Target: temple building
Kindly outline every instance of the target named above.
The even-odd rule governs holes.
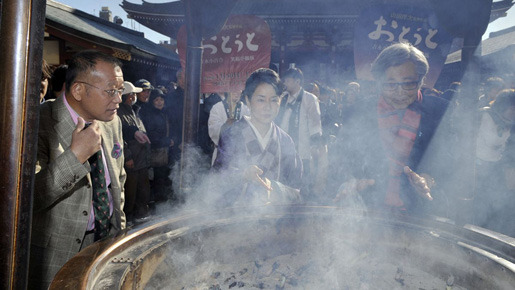
[[[307,79],[319,79],[334,83],[340,80],[351,80],[356,78],[355,71],[355,55],[356,31],[363,12],[382,5],[409,7],[405,15],[423,10],[438,12],[445,5],[457,5],[466,6],[467,1],[450,1],[446,2],[427,0],[398,0],[392,1],[374,0],[346,1],[328,0],[324,1],[314,0],[238,0],[232,10],[230,15],[255,15],[264,20],[269,25],[272,37],[271,56],[271,63],[282,71],[293,65],[303,68]],[[172,42],[176,40],[179,29],[185,22],[185,10],[183,1],[177,1],[159,4],[146,2],[135,4],[124,0],[121,7],[128,13],[128,17],[153,30],[170,37]],[[512,7],[514,3],[510,0],[493,2],[490,14],[490,22],[506,15],[506,11]],[[460,43],[459,35],[453,35],[452,47],[445,53],[451,53],[460,49]],[[462,6],[456,13],[467,8]]]
[[[176,53],[145,38],[143,33],[132,30],[110,21],[92,15],[52,0],[48,0],[46,6],[44,49],[44,58],[50,65],[55,66],[66,63],[67,59],[77,52],[86,49],[96,49],[116,57],[123,62],[124,79],[134,82],[139,79],[145,78],[156,84],[166,84],[170,81],[175,79],[175,72],[180,66],[179,59]],[[102,14],[110,13],[103,6]]]
[[[500,31],[490,33],[487,39],[483,40],[480,48],[476,53],[480,60],[480,66],[483,80],[489,77],[500,77],[504,79],[508,87],[515,88],[515,26],[512,27],[504,29]],[[450,81],[460,81],[457,79],[453,78],[460,69],[461,56],[462,51],[458,50],[448,55],[444,71],[442,71],[442,79],[446,78]]]

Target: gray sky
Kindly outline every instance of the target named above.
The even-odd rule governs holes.
[[[163,40],[170,40],[165,36],[155,32],[141,25],[133,20],[127,19],[127,14],[120,6],[123,0],[60,0],[59,2],[91,14],[98,16],[102,6],[108,6],[112,12],[113,16],[118,16],[122,18],[124,27],[130,28],[144,33],[145,37],[157,43]],[[483,39],[488,38],[489,33],[504,29],[515,25],[515,6],[508,11],[508,15],[491,23],[483,37]],[[149,0],[146,2],[157,3],[171,2],[176,0]],[[134,3],[141,4],[142,0],[128,0],[129,2]]]

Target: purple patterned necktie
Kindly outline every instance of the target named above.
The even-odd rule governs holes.
[[[100,150],[88,159],[91,167],[91,176],[93,188],[93,203],[95,218],[95,241],[103,238],[107,236],[109,231],[109,201],[107,192],[104,165],[102,159],[102,151]]]

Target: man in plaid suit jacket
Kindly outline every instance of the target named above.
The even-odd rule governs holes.
[[[125,177],[123,151],[122,126],[116,112],[121,99],[124,81],[120,63],[114,58],[95,51],[83,51],[74,56],[70,61],[66,79],[66,91],[54,101],[45,103],[41,106],[36,177],[35,182],[29,282],[30,289],[47,288],[57,272],[68,260],[94,241],[95,219],[92,207],[93,184],[90,175],[91,168],[88,159],[101,149],[108,189],[110,233],[115,233],[125,227],[125,216],[123,212]]]

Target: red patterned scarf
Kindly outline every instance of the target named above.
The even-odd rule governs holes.
[[[405,109],[397,110],[387,103],[381,95],[377,106],[378,118],[378,124],[381,140],[389,161],[389,178],[387,190],[385,198],[385,204],[391,206],[402,207],[404,204],[400,196],[401,183],[400,182],[404,167],[407,163],[415,141],[419,127],[421,118],[421,114],[417,109],[418,105],[422,100],[422,96],[419,91],[417,102],[416,101]]]

